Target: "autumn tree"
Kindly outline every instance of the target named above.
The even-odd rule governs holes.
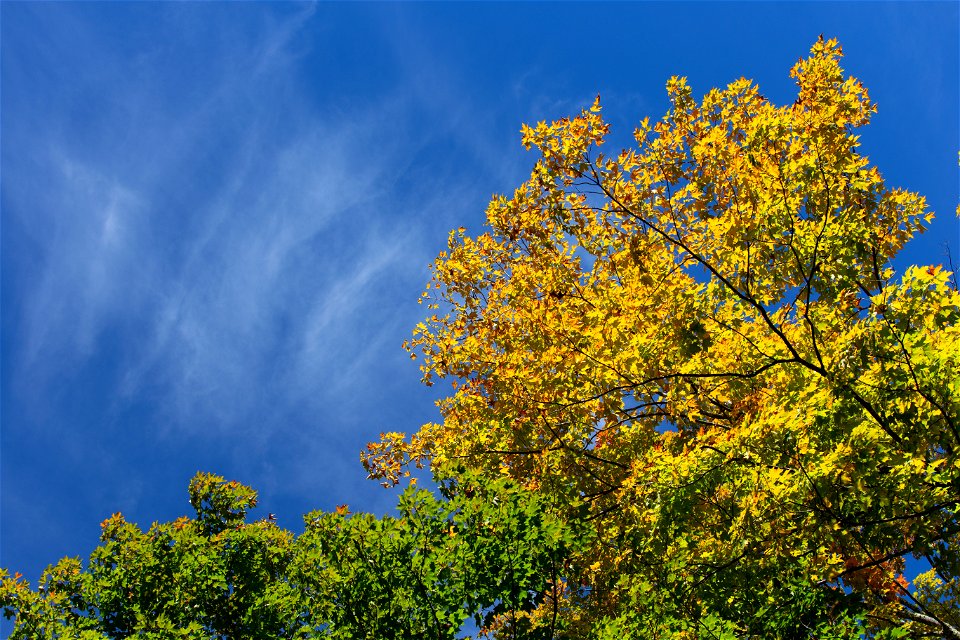
[[[487,231],[473,237],[459,228],[435,263],[424,299],[434,314],[417,326],[408,348],[421,359],[424,383],[449,380],[453,393],[438,403],[442,419],[408,438],[395,432],[370,445],[364,461],[373,476],[395,483],[407,465],[428,463],[440,471],[462,464],[491,478],[507,476],[544,495],[587,504],[564,514],[568,521],[590,521],[595,542],[570,564],[563,611],[580,635],[654,637],[860,637],[864,635],[960,638],[958,614],[960,467],[960,296],[941,265],[894,268],[893,258],[932,217],[920,195],[888,186],[860,150],[858,130],[877,110],[860,81],[843,76],[840,45],[820,39],[790,71],[799,91],[793,104],[774,106],[745,78],[696,100],[684,77],[666,83],[671,107],[661,121],[643,120],[635,132],[636,147],[608,155],[599,151],[608,132],[598,100],[576,117],[522,128],[522,143],[540,153],[531,175],[511,196],[495,196],[487,210]],[[905,558],[913,556],[931,567],[910,586],[903,575]]]
[[[410,487],[400,496],[397,516],[376,518],[368,514],[351,514],[345,504],[331,513],[313,512],[304,516],[305,530],[298,536],[278,527],[273,516],[248,523],[246,514],[258,498],[252,488],[209,474],[198,474],[189,485],[195,516],[152,526],[145,532],[118,513],[102,522],[101,540],[85,567],[78,558],[67,558],[47,569],[35,590],[21,577],[0,569],[0,609],[15,622],[11,639],[75,638],[89,640],[122,638],[189,639],[367,638],[371,640],[463,637],[463,623],[513,629],[528,637],[528,612],[551,598],[550,576],[558,573],[575,539],[574,531],[547,513],[543,499],[518,491],[511,481],[479,483],[468,473],[440,483],[442,496]]]

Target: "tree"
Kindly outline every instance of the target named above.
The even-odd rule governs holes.
[[[304,516],[305,530],[299,537],[276,526],[273,517],[246,523],[246,512],[257,503],[254,490],[211,474],[198,474],[190,484],[190,497],[197,516],[154,525],[145,532],[116,513],[102,523],[101,545],[94,550],[85,569],[77,558],[67,558],[46,570],[36,591],[19,576],[0,570],[0,604],[6,617],[16,619],[11,639],[66,638],[94,639],[135,637],[163,639],[240,638],[458,638],[464,621],[472,615],[475,624],[520,629],[530,637],[526,613],[551,595],[550,576],[556,574],[574,540],[571,530],[546,512],[544,499],[519,491],[511,481],[478,484],[468,472],[440,484],[444,498],[410,486],[400,497],[397,517],[352,516],[345,504],[332,513],[313,512]]]
[[[597,152],[608,132],[598,100],[576,118],[522,127],[523,144],[540,152],[530,178],[511,197],[495,196],[486,212],[489,230],[473,238],[459,228],[435,263],[425,296],[434,315],[417,326],[408,348],[421,358],[425,384],[450,378],[454,393],[438,402],[443,422],[426,425],[409,439],[395,432],[370,445],[364,461],[372,476],[394,483],[408,465],[429,463],[438,471],[462,464],[491,478],[510,476],[532,491],[589,505],[563,514],[570,521],[591,521],[596,541],[570,565],[585,586],[565,589],[569,622],[595,635],[635,632],[648,637],[806,637],[916,634],[958,638],[960,459],[960,296],[941,266],[913,266],[895,274],[892,258],[932,217],[922,196],[888,186],[860,150],[856,128],[866,125],[876,108],[857,79],[843,77],[838,42],[821,38],[791,72],[799,91],[791,105],[774,106],[745,78],[695,101],[684,77],[666,83],[672,108],[660,122],[643,121],[635,132],[636,147],[611,156]],[[932,566],[911,591],[903,575],[904,558],[913,555]]]

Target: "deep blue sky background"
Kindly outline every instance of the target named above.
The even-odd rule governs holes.
[[[420,386],[418,370],[399,346],[425,311],[415,302],[450,229],[462,224],[476,232],[491,194],[510,191],[525,178],[534,157],[519,146],[519,124],[574,114],[600,92],[617,147],[642,117],[660,118],[667,107],[663,87],[670,74],[687,75],[697,96],[744,75],[757,81],[766,97],[780,104],[795,99],[788,70],[821,33],[841,38],[847,71],[864,81],[881,111],[862,135],[863,148],[891,184],[924,193],[938,216],[929,233],[913,243],[899,263],[943,263],[946,244],[960,260],[958,229],[958,3],[699,4],[77,4],[4,2],[0,5],[2,181],[2,387],[0,564],[35,581],[43,567],[64,555],[87,555],[97,541],[100,520],[117,510],[143,526],[189,513],[185,486],[197,469],[217,472],[260,489],[263,508],[294,530],[308,510],[349,503],[353,510],[388,512],[396,495],[363,478],[358,452],[382,430],[412,431],[435,416],[432,391]]]

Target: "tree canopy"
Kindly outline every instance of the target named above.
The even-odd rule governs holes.
[[[3,571],[0,601],[6,616],[17,618],[13,637],[150,638],[454,638],[470,618],[482,636],[505,638],[960,638],[960,297],[953,274],[936,264],[895,268],[894,258],[933,216],[920,195],[888,186],[860,149],[858,132],[877,110],[859,81],[843,76],[840,44],[820,38],[790,72],[799,90],[792,105],[774,106],[745,78],[696,100],[684,77],[667,81],[671,110],[657,123],[644,119],[634,133],[637,146],[611,155],[600,151],[608,132],[599,99],[577,117],[522,127],[522,143],[540,154],[529,178],[510,196],[495,196],[487,211],[488,230],[476,236],[458,228],[436,261],[424,298],[431,312],[406,346],[421,363],[424,383],[451,382],[452,393],[439,401],[441,420],[412,435],[386,433],[362,455],[369,474],[389,485],[429,463],[442,497],[410,487],[401,495],[397,517],[311,512],[300,536],[280,529],[270,518],[248,523],[254,490],[209,474],[198,474],[189,490],[196,515],[142,530],[118,514],[104,521],[101,543],[86,565],[68,558],[46,571],[37,590]],[[904,571],[911,556],[928,568],[910,581]]]
[[[154,523],[146,532],[116,513],[102,523],[101,542],[84,567],[78,558],[66,558],[46,570],[36,591],[23,578],[0,569],[0,604],[6,617],[16,618],[12,639],[62,638],[101,639],[109,638],[204,639],[348,638],[441,639],[460,637],[465,620],[480,628],[493,625],[525,633],[525,613],[548,599],[550,577],[556,575],[576,538],[575,531],[548,513],[542,498],[520,490],[510,480],[476,482],[468,472],[440,483],[441,497],[411,486],[400,495],[397,516],[376,518],[368,514],[352,514],[344,504],[331,513],[315,512],[304,515],[305,530],[297,536],[277,526],[273,516],[247,523],[247,511],[256,504],[257,495],[249,486],[201,472],[190,483],[190,500],[197,514],[167,523]]]
[[[684,77],[666,83],[672,109],[657,123],[644,119],[635,132],[636,148],[608,154],[599,151],[608,132],[598,100],[577,117],[522,127],[523,144],[540,153],[531,175],[511,196],[495,196],[486,212],[489,230],[474,237],[458,229],[436,262],[424,298],[433,312],[406,346],[421,358],[424,383],[450,378],[454,393],[438,402],[442,419],[409,438],[394,432],[370,446],[365,462],[372,475],[394,483],[408,464],[465,465],[492,478],[506,475],[543,494],[586,501],[596,540],[574,563],[588,588],[565,591],[571,617],[593,633],[604,626],[652,637],[813,637],[904,632],[958,638],[958,502],[960,498],[960,295],[942,266],[912,266],[897,272],[892,259],[932,216],[921,195],[888,186],[860,150],[858,130],[877,110],[861,82],[843,75],[839,43],[822,39],[790,70],[799,90],[794,103],[776,107],[746,78],[696,100]],[[909,555],[932,567],[910,587],[902,572]]]

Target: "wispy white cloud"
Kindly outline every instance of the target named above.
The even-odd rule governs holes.
[[[390,189],[408,162],[409,144],[392,133],[390,123],[404,118],[404,96],[390,96],[365,111],[333,116],[309,111],[293,90],[297,54],[290,46],[309,11],[279,22],[251,46],[238,48],[240,63],[214,61],[216,81],[196,103],[165,110],[153,101],[164,88],[138,82],[113,87],[113,103],[126,120],[129,134],[82,151],[55,126],[38,143],[42,176],[52,194],[31,223],[43,247],[43,261],[23,304],[23,323],[29,334],[20,354],[18,372],[37,389],[51,383],[64,366],[77,367],[107,345],[121,349],[123,374],[115,398],[120,403],[151,396],[169,426],[232,429],[265,403],[303,401],[337,356],[358,366],[366,358],[343,354],[346,349],[368,350],[382,339],[372,326],[373,335],[357,336],[358,314],[388,314],[396,293],[369,285],[386,271],[396,280],[419,272],[427,257],[409,251],[403,239],[417,236],[416,222],[377,214],[402,205]],[[226,145],[229,151],[217,155],[216,144]]]
[[[140,261],[134,241],[143,226],[144,204],[136,193],[109,177],[64,157],[52,157],[54,174],[47,186],[53,192],[45,195],[50,207],[61,209],[65,215],[32,221],[36,233],[45,235],[46,253],[44,262],[24,307],[25,340],[22,346],[23,363],[28,369],[53,365],[59,367],[90,355],[103,328],[123,313],[124,305],[136,305],[144,292],[124,285],[115,275],[123,272],[126,284],[135,282],[149,266]]]
[[[18,163],[19,179],[9,194],[35,241],[38,259],[17,276],[23,284],[19,313],[30,337],[11,359],[22,405],[53,407],[38,429],[70,429],[71,469],[94,457],[102,462],[103,502],[123,502],[125,510],[153,493],[157,472],[135,469],[139,465],[184,465],[227,473],[231,465],[268,496],[315,496],[335,484],[349,492],[377,491],[376,483],[363,483],[357,456],[364,443],[382,430],[413,430],[434,417],[431,392],[419,389],[417,370],[399,347],[424,311],[415,301],[449,229],[464,223],[476,230],[491,191],[515,185],[515,172],[528,160],[518,144],[515,121],[494,137],[487,132],[503,114],[486,109],[457,70],[430,51],[394,42],[391,63],[397,81],[365,88],[363,100],[316,94],[321,84],[303,79],[324,56],[310,50],[320,17],[306,11],[274,12],[245,31],[229,25],[217,33],[196,72],[166,62],[207,33],[184,5],[162,5],[171,36],[121,62],[93,36],[79,36],[109,61],[92,86],[108,92],[109,100],[82,91],[69,101],[71,109],[90,100],[97,108],[78,123],[63,109],[28,129],[30,163]],[[67,409],[49,398],[93,369],[101,406],[73,425]],[[109,486],[119,476],[131,476],[124,493]],[[92,26],[77,19],[67,25],[73,33]],[[392,497],[367,497],[385,509]]]
[[[374,164],[359,157],[365,142],[349,122],[299,134],[295,143],[270,151],[240,169],[211,204],[197,212],[206,222],[187,250],[188,257],[174,280],[164,283],[166,295],[160,303],[148,355],[128,374],[126,392],[137,393],[147,377],[156,376],[177,398],[178,423],[195,416],[213,417],[215,423],[230,425],[249,412],[251,405],[282,392],[284,401],[305,395],[302,386],[314,383],[320,360],[308,366],[304,363],[320,356],[320,343],[349,344],[354,311],[364,305],[366,282],[378,272],[416,258],[377,237],[385,224],[370,213],[387,202],[378,187],[391,160],[388,156]],[[264,382],[278,384],[274,369],[283,370],[284,389],[264,388]],[[250,183],[256,183],[256,193],[250,194]]]

